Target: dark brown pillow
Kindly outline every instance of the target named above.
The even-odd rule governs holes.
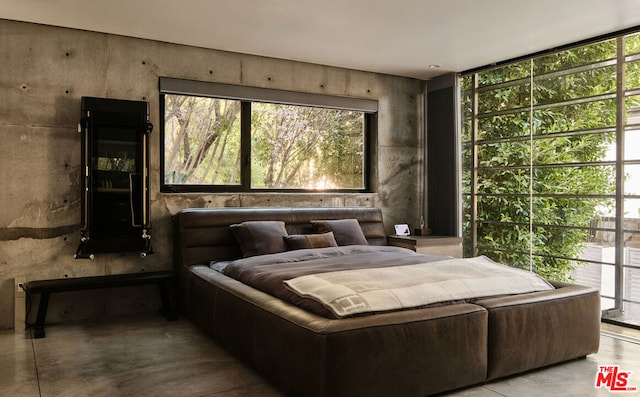
[[[283,252],[287,250],[287,248],[283,237],[288,235],[285,227],[285,223],[280,221],[246,221],[239,224],[230,225],[230,228],[236,239],[240,245],[244,257]]]
[[[316,248],[337,247],[338,245],[334,237],[333,232],[329,232],[325,233],[319,234],[295,235],[289,235],[284,237],[286,244],[290,250]]]
[[[331,231],[334,235],[336,241],[339,246],[352,245],[369,245],[364,235],[357,219],[341,219],[339,220],[315,220],[311,222],[316,233],[325,233]]]

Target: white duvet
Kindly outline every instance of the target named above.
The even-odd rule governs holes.
[[[300,296],[310,298],[322,304],[338,317],[350,316],[355,314],[413,308],[443,302],[464,300],[468,301],[479,298],[550,290],[554,289],[547,281],[533,273],[495,263],[486,257],[482,256],[474,258],[453,259],[414,265],[339,271],[301,276],[283,282],[286,287]]]

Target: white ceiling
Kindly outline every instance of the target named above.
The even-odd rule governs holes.
[[[425,79],[451,71],[462,71],[635,26],[640,26],[640,0],[330,0],[0,0],[0,18],[48,24],[196,46]]]

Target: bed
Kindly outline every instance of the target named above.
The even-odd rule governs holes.
[[[179,305],[181,312],[215,340],[288,395],[301,396],[425,396],[477,384],[597,352],[599,344],[600,298],[597,289],[554,282],[548,290],[424,303],[392,310],[374,310],[370,312],[342,313],[319,304],[317,297],[300,296],[291,285],[279,292],[251,285],[251,279],[264,279],[263,263],[257,263],[258,272],[250,273],[248,285],[232,277],[244,272],[244,263],[261,261],[266,257],[278,257],[279,280],[308,281],[304,278],[318,276],[292,258],[292,243],[302,255],[345,255],[343,259],[318,259],[327,275],[340,274],[340,260],[346,266],[353,250],[372,259],[381,272],[416,264],[445,263],[449,258],[424,256],[395,247],[387,247],[381,209],[360,208],[239,208],[185,209],[173,216],[175,269],[179,277]],[[273,227],[282,234],[285,250],[278,239],[260,238],[247,245],[251,235],[244,226],[253,223],[252,227]],[[360,234],[352,237],[354,219]],[[289,267],[303,269],[292,277]],[[396,255],[396,263],[382,262]]]

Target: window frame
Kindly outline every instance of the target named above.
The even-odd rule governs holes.
[[[275,192],[288,193],[366,193],[372,191],[370,177],[373,165],[372,150],[375,141],[378,109],[378,101],[369,99],[345,97],[245,86],[162,77],[159,79],[160,141],[160,193],[271,193]],[[268,103],[333,109],[362,112],[364,120],[363,137],[363,188],[316,189],[294,188],[251,188],[251,102]],[[240,148],[241,153],[240,184],[236,185],[212,184],[167,184],[164,179],[165,169],[165,95],[179,95],[205,97],[241,101],[240,123],[241,127]]]
[[[506,247],[489,247],[490,251],[517,255],[528,256],[532,265],[534,257],[553,260],[557,259],[598,266],[602,269],[613,268],[612,282],[608,281],[613,290],[601,293],[602,303],[607,299],[612,306],[603,310],[603,321],[622,322],[618,312],[625,309],[626,304],[640,305],[640,301],[631,297],[631,289],[624,280],[628,271],[640,269],[625,254],[627,235],[637,234],[637,229],[627,226],[627,220],[635,218],[626,214],[625,200],[640,200],[640,194],[627,191],[625,186],[626,170],[635,165],[640,165],[640,159],[626,157],[625,150],[629,148],[625,142],[627,133],[640,130],[640,121],[625,117],[636,113],[640,105],[627,109],[627,100],[640,96],[640,89],[637,85],[627,86],[627,66],[633,63],[640,66],[640,53],[638,48],[631,52],[626,45],[627,38],[640,35],[638,27],[543,52],[460,73],[458,83],[459,126],[461,172],[468,172],[468,180],[459,196],[465,212],[461,222],[465,227],[465,255],[472,256],[486,253],[488,248],[479,243],[479,225],[488,224],[509,227],[527,227],[531,236],[536,228],[551,227],[582,231],[586,234],[608,233],[616,237],[610,248],[615,248],[614,256],[595,258],[582,257],[578,254],[568,257],[536,252],[535,248],[538,243],[529,240],[529,250]],[[480,137],[478,121],[494,116],[518,112],[524,108],[479,112],[479,93],[519,84],[517,79],[480,86],[479,74],[491,69],[514,65],[523,61],[533,61],[541,57],[592,44],[599,44],[607,41],[615,41],[616,52],[612,58],[603,58],[580,65],[553,72],[533,74],[519,81],[530,79],[532,86],[535,80],[579,73],[598,68],[615,67],[615,76],[612,81],[610,92],[582,96],[549,103],[528,105],[531,113],[539,108],[547,108],[569,104],[581,104],[609,100],[615,105],[615,122],[598,127],[571,129],[536,135],[531,128],[528,135],[491,138]],[[512,169],[529,169],[530,175],[536,170],[569,167],[583,168],[590,167],[614,167],[615,185],[613,191],[590,194],[586,192],[554,193],[533,192],[532,187],[527,194],[507,193],[481,193],[478,188],[478,173],[485,170]],[[524,166],[483,166],[479,158],[479,148],[497,143],[529,142],[532,148],[535,141],[561,137],[568,138],[597,134],[612,134],[616,139],[610,143],[615,150],[615,160],[603,158],[595,161],[576,163],[567,162],[539,163],[532,161]],[[614,204],[614,214],[601,216],[602,224],[579,225],[561,224],[552,225],[536,222],[536,210],[532,205],[528,222],[518,222],[510,220],[488,220],[479,218],[479,204],[485,197],[515,198],[522,197],[532,200],[536,198],[553,197],[568,199],[602,199]]]

